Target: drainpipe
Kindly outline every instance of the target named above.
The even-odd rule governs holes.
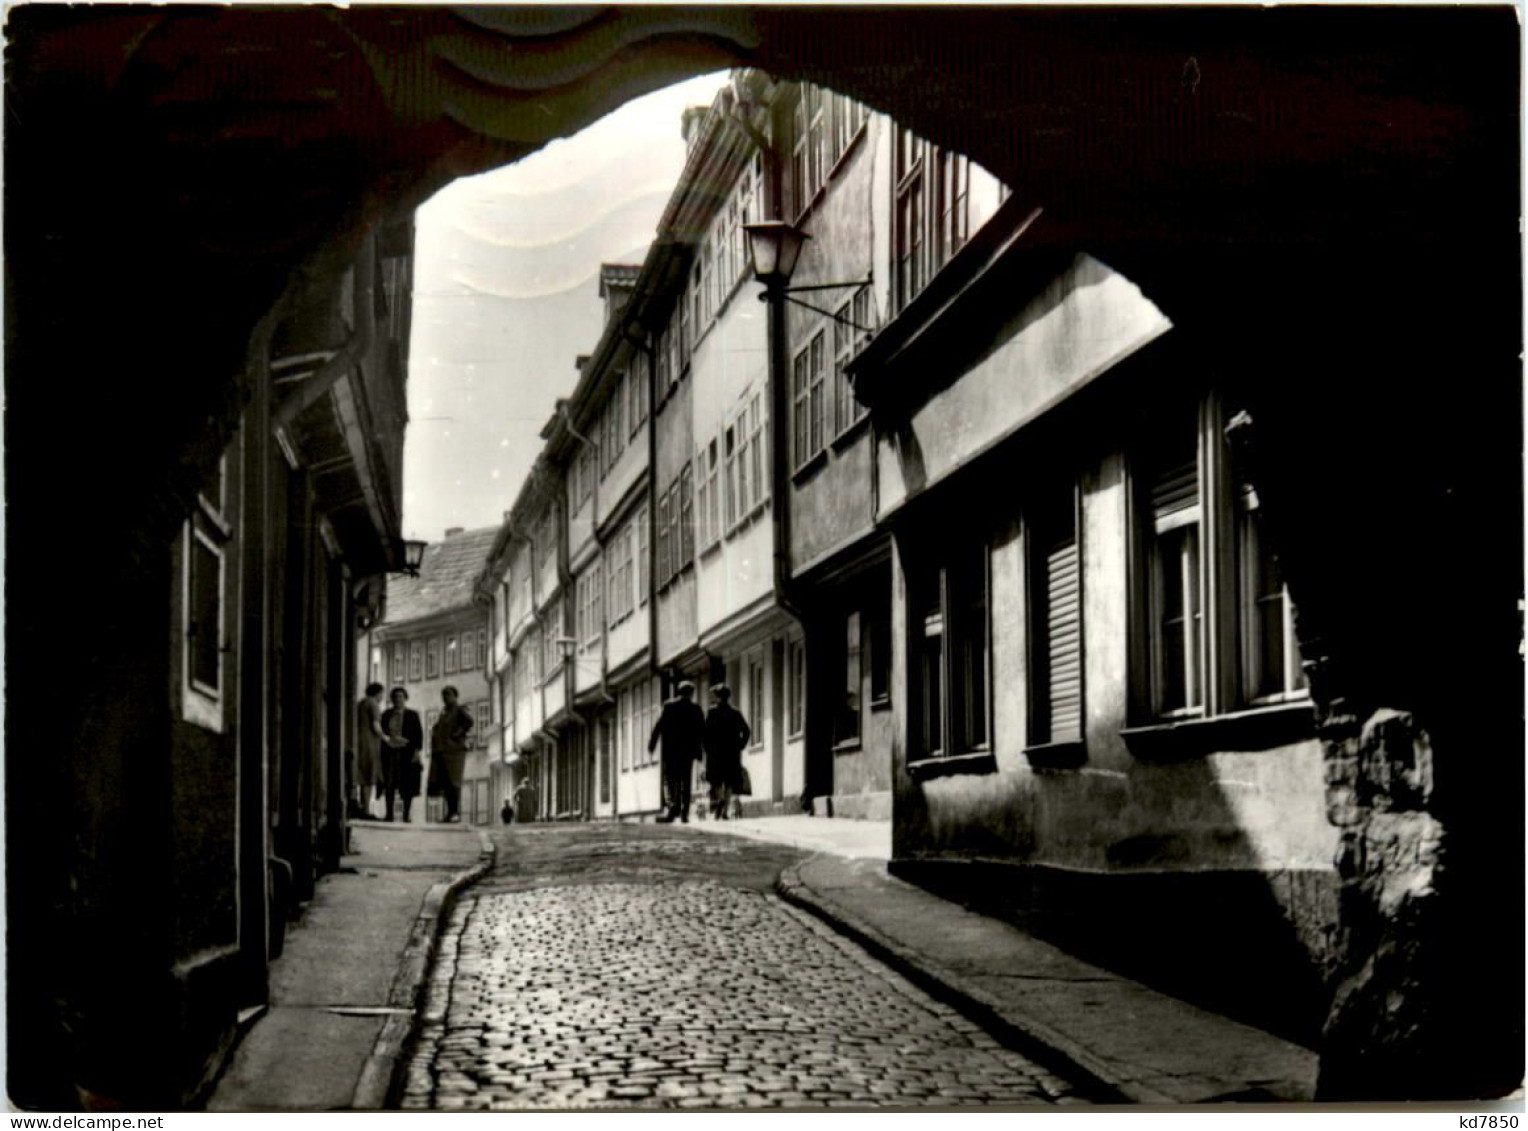
[[[368,236],[355,266],[354,307],[355,329],[343,347],[310,376],[302,378],[303,386],[300,391],[282,402],[272,413],[272,428],[285,428],[302,412],[317,401],[342,378],[348,377],[370,352],[375,338],[376,324],[375,297],[376,275],[375,237]]]

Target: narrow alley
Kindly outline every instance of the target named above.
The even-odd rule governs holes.
[[[8,13],[6,112],[6,850],[7,1101],[33,1112],[405,1111],[1521,1102],[1524,1076],[1524,567],[1521,13],[1489,2],[1458,5],[187,5],[17,4]]]

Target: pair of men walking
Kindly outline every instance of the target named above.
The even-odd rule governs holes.
[[[706,778],[712,787],[713,813],[724,820],[733,797],[741,790],[743,769],[740,757],[752,734],[747,722],[730,704],[731,690],[723,684],[712,688],[713,705],[708,715],[694,702],[695,686],[690,680],[679,683],[677,697],[666,702],[649,739],[649,752],[662,744],[661,765],[667,804],[665,813],[658,821],[688,823],[691,800],[692,764],[706,758]]]

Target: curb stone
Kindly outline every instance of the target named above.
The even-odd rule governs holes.
[[[1074,1040],[1033,1019],[1018,1014],[932,959],[900,944],[813,890],[800,876],[802,863],[785,868],[776,880],[776,890],[785,900],[807,911],[878,958],[919,987],[959,1011],[1005,1045],[1029,1057],[1057,1075],[1076,1083],[1079,1091],[1097,1103],[1169,1105],[1178,1102],[1174,1098],[1121,1075],[1111,1065]]]
[[[400,1066],[406,1063],[403,1051],[412,1036],[419,1002],[435,957],[441,925],[445,921],[461,891],[485,876],[494,864],[497,849],[486,831],[475,829],[481,846],[477,864],[431,887],[423,899],[389,991],[388,1004],[403,1011],[389,1017],[378,1036],[357,1081],[349,1108],[358,1111],[377,1111],[392,1108]]]

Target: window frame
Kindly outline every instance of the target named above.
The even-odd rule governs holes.
[[[1164,480],[1153,469],[1163,463],[1142,446],[1128,453],[1133,536],[1132,627],[1132,723],[1124,733],[1131,739],[1174,725],[1212,726],[1287,711],[1301,712],[1309,704],[1309,689],[1300,666],[1299,643],[1294,628],[1297,615],[1285,584],[1281,584],[1279,622],[1284,669],[1282,689],[1268,694],[1252,693],[1252,653],[1261,646],[1247,578],[1246,513],[1257,509],[1255,493],[1238,468],[1225,433],[1226,409],[1218,390],[1211,389],[1162,407],[1151,432],[1164,433],[1162,425],[1187,416],[1194,426],[1195,479],[1192,503],[1164,516],[1153,499],[1153,487]],[[1192,553],[1178,552],[1197,569],[1200,621],[1196,636],[1201,693],[1197,705],[1164,708],[1162,692],[1164,646],[1157,622],[1164,605],[1165,569],[1161,545],[1165,538],[1180,540],[1184,529],[1192,529],[1196,541]],[[1141,737],[1142,749],[1151,744]]]
[[[1027,724],[1026,753],[1033,761],[1037,755],[1072,760],[1085,750],[1087,713],[1086,638],[1083,628],[1086,579],[1083,564],[1081,483],[1073,477],[1064,489],[1026,507],[1023,526],[1026,623]],[[1051,600],[1052,561],[1057,552],[1068,545],[1074,584],[1073,609],[1077,698],[1075,733],[1059,732],[1052,714],[1056,694],[1051,663],[1055,651]]]
[[[990,542],[984,537],[965,540],[919,569],[910,609],[915,610],[908,627],[913,636],[909,676],[910,740],[917,744],[909,756],[908,767],[912,772],[984,771],[994,770],[993,651]],[[977,636],[971,623],[971,608],[979,610],[981,671],[976,676],[956,669]],[[939,638],[937,670],[934,680],[927,678],[928,651],[917,641],[920,630],[926,639]],[[956,582],[979,573],[979,599],[972,600],[970,586],[952,583],[952,573]],[[938,694],[937,705],[930,712],[930,690]],[[931,713],[937,716],[937,727],[929,727]],[[975,740],[978,714],[980,741]]]

